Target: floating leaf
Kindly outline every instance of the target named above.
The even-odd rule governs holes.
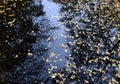
[[[55,53],[50,53],[51,58],[52,57],[55,56]]]
[[[80,36],[77,34],[75,34],[76,39],[78,37]]]
[[[74,79],[75,77],[75,75],[73,75],[69,78]]]
[[[58,73],[59,78],[60,77],[63,77],[65,75],[61,73]]]
[[[51,78],[55,78],[57,76],[54,74],[52,74]]]
[[[65,46],[62,42],[61,47],[65,47]]]
[[[116,84],[120,84],[119,83],[116,79],[112,78],[112,82]]]
[[[70,31],[72,30],[67,28],[66,31]]]
[[[117,77],[120,78],[120,74],[116,74]]]
[[[54,69],[57,69],[59,67],[55,66],[54,65]]]
[[[33,54],[29,52],[28,55],[29,56],[33,55]]]
[[[54,37],[53,39],[56,40],[58,39]]]
[[[18,58],[18,55],[16,55],[15,58]]]
[[[49,62],[49,58],[48,59],[47,57],[46,62]]]
[[[54,62],[57,62],[57,60],[54,60]]]
[[[65,52],[68,52],[67,49],[64,49]]]
[[[47,41],[50,41],[51,39],[51,37],[47,38]]]
[[[64,61],[61,59],[59,59],[59,61]]]

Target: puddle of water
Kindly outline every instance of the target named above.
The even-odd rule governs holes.
[[[44,5],[44,10],[46,14],[46,16],[51,22],[53,24],[56,26],[58,26],[57,22],[58,24],[59,14],[60,5],[56,4],[51,1],[45,0],[43,0],[42,4]]]
[[[66,36],[67,35],[65,29],[65,27],[61,24],[60,24],[58,20],[59,20],[60,14],[59,15],[60,8],[60,4],[57,4],[51,1],[45,0],[43,0],[42,4],[44,5],[44,11],[46,12],[46,16],[55,27],[58,27],[58,29],[57,29],[53,32],[53,36],[51,37],[55,40],[49,44],[51,44],[50,47],[50,51],[49,49],[50,54],[52,53],[56,54],[54,56],[49,58],[51,61],[50,65],[51,64],[54,66],[58,66],[58,69],[66,67],[66,63],[68,60],[66,58],[67,55],[68,57],[69,51],[65,48],[62,47],[65,46],[67,42],[67,39],[63,36]],[[60,60],[62,61],[59,61]]]

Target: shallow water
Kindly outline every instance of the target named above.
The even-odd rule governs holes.
[[[51,39],[52,37],[54,41],[50,42],[50,48],[49,53],[54,53],[55,55],[55,56],[51,58],[47,58],[51,60],[51,64],[54,66],[57,66],[60,70],[60,68],[64,68],[66,66],[66,62],[69,60],[66,59],[66,55],[67,56],[70,54],[68,50],[67,49],[62,47],[62,45],[66,45],[67,43],[67,39],[64,37],[68,34],[67,33],[65,30],[65,26],[60,23],[59,21],[60,17],[60,12],[59,14],[60,10],[60,5],[53,2],[47,1],[49,0],[45,0],[42,2],[44,6],[44,11],[46,12],[46,16],[49,20],[51,24],[55,26],[55,27],[59,29],[54,29],[56,30],[51,33],[53,33]],[[59,62],[59,59],[63,61],[61,62]],[[57,62],[55,63],[54,61],[56,60]],[[66,53],[65,51],[66,49]]]
[[[98,83],[102,84],[103,83],[107,84],[110,83],[120,83],[119,70],[120,70],[119,63],[120,59],[119,54],[119,22],[120,24],[119,17],[119,5],[115,5],[116,3],[115,1],[113,5],[111,2],[103,2],[97,0],[93,1],[90,0],[89,2],[85,1],[70,1],[66,2],[62,0],[34,0],[33,2],[29,1],[30,2],[24,1],[10,1],[2,3],[0,9],[0,17],[4,18],[0,20],[0,34],[1,32],[0,39],[1,39],[0,44],[0,79],[1,79],[0,83],[14,84],[34,84],[32,83],[39,84],[77,84],[92,83],[90,84]],[[13,3],[15,5],[9,5]]]

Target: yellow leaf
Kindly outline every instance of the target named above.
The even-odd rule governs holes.
[[[46,62],[49,62],[49,59],[47,57]]]
[[[103,81],[107,79],[107,77],[103,77],[102,79]]]
[[[117,83],[115,84],[119,84],[119,82],[113,78],[112,77],[112,82]]]
[[[0,14],[4,13],[4,11],[2,10],[0,10]]]
[[[75,77],[75,75],[73,75],[72,74],[71,79],[74,79]]]
[[[120,74],[116,74],[117,77],[120,78]]]
[[[64,74],[58,73],[59,78],[60,77],[64,76]]]
[[[28,53],[28,56],[31,56],[32,54],[33,53]]]
[[[57,76],[54,74],[52,74],[51,78],[55,78]]]
[[[79,35],[77,34],[75,34],[75,37],[79,37]]]

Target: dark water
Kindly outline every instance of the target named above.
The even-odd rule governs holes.
[[[105,84],[112,83],[118,84],[120,81],[120,50],[119,46],[120,40],[119,41],[120,17],[120,5],[119,7],[120,2],[116,0],[107,1],[99,0],[89,0],[79,1],[70,0],[72,1],[60,0],[34,0],[30,1],[26,0],[22,1],[13,0],[9,1],[5,0],[0,2],[0,83],[3,84],[57,84]]]

